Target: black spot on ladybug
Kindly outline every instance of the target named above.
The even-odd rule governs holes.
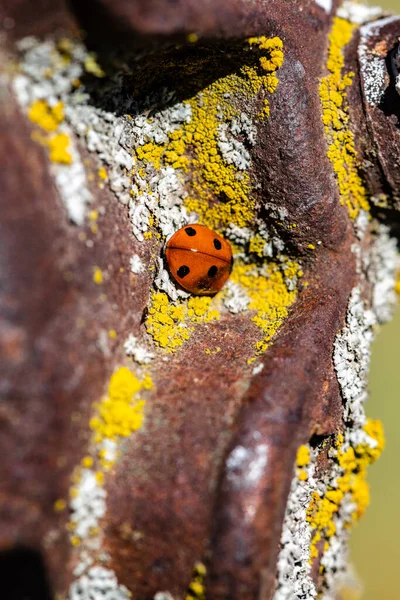
[[[195,229],[191,227],[187,227],[186,229],[185,227],[185,233],[190,237],[192,237],[196,235],[196,231]]]
[[[214,238],[213,242],[214,246],[217,250],[220,250],[222,248],[222,244],[221,243],[218,239]]]
[[[188,266],[184,265],[183,265],[178,269],[177,274],[180,278],[184,278],[186,276],[190,273],[190,269]]]
[[[208,271],[208,276],[210,277],[214,277],[217,273],[218,269],[217,266],[214,265],[210,267]]]

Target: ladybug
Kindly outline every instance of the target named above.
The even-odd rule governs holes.
[[[197,295],[213,295],[221,289],[229,277],[232,268],[233,260],[232,252],[229,242],[213,231],[203,225],[196,224],[186,226],[178,230],[167,243],[165,253],[169,271],[182,288]]]

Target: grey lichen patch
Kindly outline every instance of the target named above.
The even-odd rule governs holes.
[[[64,106],[59,102],[63,97],[70,94],[73,89],[73,83],[82,75],[85,52],[81,45],[71,46],[71,61],[64,61],[61,53],[57,52],[53,41],[41,42],[31,36],[19,42],[18,48],[23,57],[19,65],[19,73],[12,82],[14,93],[22,108],[27,111],[32,121],[48,135],[34,138],[50,148],[51,171],[70,220],[77,225],[83,224],[87,207],[93,199],[89,189],[85,169],[82,162],[77,144],[73,140],[71,127],[64,119]]]
[[[249,168],[251,164],[251,158],[245,144],[249,146],[254,146],[256,142],[257,130],[255,126],[244,112],[237,116],[239,117],[234,117],[230,124],[226,123],[221,123],[218,127],[218,147],[222,156],[227,164],[234,164],[240,170],[245,170]],[[242,138],[242,141],[237,138]]]
[[[87,573],[80,576],[72,585],[69,597],[70,600],[130,600],[131,594],[126,587],[119,584],[113,571],[101,566],[94,566],[88,569]]]
[[[312,498],[313,492],[317,490],[323,492],[321,483],[316,476],[316,452],[309,449],[309,463],[303,467],[306,479],[302,481],[297,475],[293,478],[286,508],[285,518],[281,538],[281,549],[277,564],[277,576],[276,589],[273,600],[287,600],[315,598],[317,594],[315,585],[311,576],[310,551],[312,536],[312,530],[307,520],[307,510]]]
[[[384,323],[388,321],[392,318],[397,302],[397,297],[395,289],[397,274],[400,268],[399,254],[396,239],[390,236],[390,230],[384,225],[380,225],[376,236],[376,240],[366,258],[365,265],[368,281],[372,282],[373,287],[372,302],[372,308],[375,314],[378,323]]]
[[[52,169],[70,218],[75,223],[81,225],[84,219],[86,207],[91,198],[87,185],[84,167],[79,157],[74,137],[92,153],[106,174],[106,183],[121,202],[127,205],[132,224],[132,232],[141,242],[149,229],[152,216],[157,218],[157,224],[163,235],[167,236],[188,221],[187,211],[183,205],[185,193],[181,180],[171,166],[158,171],[150,168],[145,174],[132,170],[136,161],[134,149],[150,141],[162,143],[168,140],[168,136],[190,118],[190,106],[180,103],[164,110],[150,120],[141,115],[131,119],[129,115],[121,116],[96,106],[81,83],[89,55],[83,44],[66,40],[57,44],[53,41],[41,42],[33,37],[22,41],[19,45],[22,56],[19,67],[20,72],[14,80],[13,85],[17,98],[30,117],[34,114],[32,109],[38,101],[44,103],[50,113],[53,107],[58,106],[62,115],[60,122],[61,131],[68,133],[71,165],[52,164]],[[33,121],[44,129],[49,125],[44,116]]]
[[[385,90],[389,82],[389,77],[386,66],[385,60],[386,56],[381,56],[369,47],[369,41],[378,34],[381,28],[397,20],[398,17],[388,17],[363,25],[360,29],[360,42],[358,48],[358,56],[366,101],[372,106],[378,106],[382,99]]]
[[[381,7],[362,3],[350,0],[345,0],[338,9],[337,16],[358,25],[362,25],[369,22],[377,19],[385,15],[385,11]]]
[[[135,362],[141,365],[148,364],[155,358],[155,354],[150,351],[144,344],[140,343],[138,339],[132,334],[130,334],[124,343],[124,349],[127,356],[131,356]]]
[[[344,400],[344,416],[346,420],[350,418],[361,427],[365,424],[365,415],[363,405],[366,398],[366,388],[368,377],[370,358],[370,348],[374,336],[373,327],[376,323],[376,316],[372,310],[367,310],[361,298],[361,289],[357,286],[352,292],[349,302],[346,321],[346,326],[336,338],[334,345],[334,364]]]

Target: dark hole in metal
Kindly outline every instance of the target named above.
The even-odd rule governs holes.
[[[5,600],[54,600],[52,595],[46,573],[44,562],[39,552],[25,547],[17,547],[7,551],[0,552],[0,565],[1,597]]]

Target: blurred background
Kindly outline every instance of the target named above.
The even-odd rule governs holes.
[[[400,564],[400,519],[399,515],[400,479],[400,470],[399,466],[400,450],[400,306],[393,321],[383,327],[379,333],[373,346],[369,388],[371,393],[366,408],[368,417],[378,418],[383,421],[386,437],[386,448],[378,462],[370,467],[368,479],[371,487],[371,503],[364,517],[353,530],[351,544],[351,559],[365,589],[361,600],[400,600],[399,568]],[[383,5],[397,9],[400,13],[400,0],[389,0]]]

